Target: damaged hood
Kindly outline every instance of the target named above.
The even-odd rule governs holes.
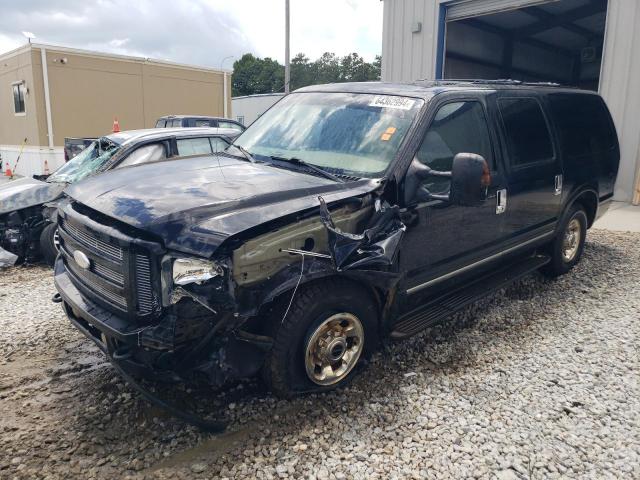
[[[232,236],[284,216],[319,207],[318,195],[330,202],[370,192],[380,185],[376,180],[361,180],[342,183],[301,172],[275,167],[269,164],[253,163],[225,156],[203,156],[178,161],[168,161],[114,170],[71,186],[66,193],[75,200],[92,209],[139,229],[145,230],[162,238],[166,247],[202,256],[210,256],[224,240]]]
[[[4,183],[0,187],[0,214],[3,214],[52,201],[59,197],[67,185],[59,183],[50,183],[26,177]]]

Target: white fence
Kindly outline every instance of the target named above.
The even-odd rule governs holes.
[[[50,173],[64,164],[64,151],[63,147],[55,147],[51,149],[47,147],[24,146],[19,161],[17,161],[20,151],[20,145],[0,145],[0,153],[2,161],[2,175],[6,171],[7,165],[11,169],[13,173],[22,176],[29,177],[33,175],[40,175],[45,173],[45,160]]]

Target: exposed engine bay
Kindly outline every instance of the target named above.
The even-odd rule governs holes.
[[[39,256],[39,250],[38,246],[41,232],[48,222],[43,216],[42,211],[42,206],[39,205],[0,215],[0,247],[16,256],[16,261],[23,261],[28,262],[35,261]]]

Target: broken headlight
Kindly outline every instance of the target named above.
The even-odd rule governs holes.
[[[184,285],[194,283],[200,283],[218,276],[222,276],[224,272],[221,266],[214,262],[206,260],[185,258],[177,258],[173,261],[172,272],[173,283],[176,285]]]

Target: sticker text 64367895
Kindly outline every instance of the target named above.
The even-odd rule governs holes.
[[[406,110],[410,110],[414,106],[415,100],[405,97],[385,95],[379,95],[375,96],[369,106],[397,109]]]

